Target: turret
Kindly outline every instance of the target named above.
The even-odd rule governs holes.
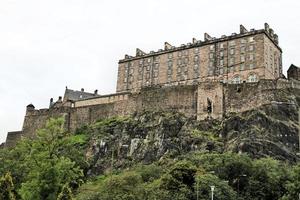
[[[30,104],[26,106],[26,114],[29,113],[33,112],[35,110],[35,106],[32,104]]]

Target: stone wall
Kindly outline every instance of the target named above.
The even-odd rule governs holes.
[[[6,140],[5,145],[2,145],[6,147],[11,147],[15,146],[16,142],[20,140],[22,135],[22,131],[15,131],[13,132],[8,132]]]
[[[207,82],[203,82],[198,85],[182,85],[163,87],[155,87],[143,88],[137,93],[115,94],[110,96],[106,96],[75,102],[75,106],[70,106],[52,107],[49,109],[43,109],[37,110],[32,106],[27,109],[21,134],[19,131],[18,134],[11,133],[8,135],[7,142],[9,146],[13,146],[14,142],[14,138],[18,139],[22,136],[28,137],[32,137],[36,134],[36,130],[44,127],[48,119],[52,117],[64,117],[66,122],[65,126],[67,130],[74,131],[78,128],[84,125],[90,124],[100,119],[116,116],[126,116],[137,112],[161,110],[182,112],[189,117],[197,117],[197,119],[202,120],[208,117],[215,118],[221,118],[225,115],[232,112],[241,112],[253,109],[263,105],[270,104],[274,102],[285,103],[289,103],[285,97],[288,92],[292,94],[291,90],[300,92],[300,81],[289,81],[282,79],[276,80],[261,80],[256,83],[226,84],[215,81]]]

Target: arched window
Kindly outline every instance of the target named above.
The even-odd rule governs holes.
[[[237,84],[241,83],[241,81],[240,76],[236,75],[238,76],[233,77],[232,82],[233,84]]]
[[[257,78],[256,74],[250,74],[248,78],[248,82],[257,82],[258,81]]]

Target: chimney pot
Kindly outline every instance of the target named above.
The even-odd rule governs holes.
[[[84,88],[81,88],[81,92],[84,92]]]

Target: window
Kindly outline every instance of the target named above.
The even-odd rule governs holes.
[[[156,58],[155,56],[155,62],[159,62],[160,58],[158,55]]]
[[[254,42],[254,37],[249,37],[248,40],[248,42]]]
[[[180,50],[178,53],[179,58],[180,57],[182,56],[182,52]]]
[[[188,50],[185,50],[184,53],[185,56],[189,55],[188,54]]]
[[[245,53],[245,46],[241,46],[240,52],[243,53]]]
[[[156,71],[159,67],[159,64],[157,63],[155,63],[155,69]]]
[[[147,62],[150,63],[151,62],[151,58],[148,58]]]
[[[229,41],[229,46],[234,46],[235,45],[235,41],[233,40],[234,41]]]
[[[151,70],[150,69],[150,65],[147,65],[146,68],[147,71]]]
[[[220,66],[224,66],[224,60],[222,58],[220,61]]]
[[[254,63],[250,63],[249,65],[249,69],[254,69],[255,68],[255,64]]]
[[[147,72],[146,77],[146,79],[150,79],[150,74],[151,73]]]
[[[234,84],[237,84],[241,83],[240,76],[235,76],[232,80],[233,85]]]
[[[243,44],[247,43],[247,40],[244,38],[243,37],[240,41],[241,44]]]
[[[172,74],[172,70],[170,68],[168,71],[168,75],[171,75]]]
[[[245,56],[243,55],[240,56],[240,61],[243,62],[245,62]]]
[[[168,67],[171,68],[172,68],[173,64],[173,62],[171,61],[168,62]]]
[[[213,67],[214,65],[213,61],[210,61],[209,63],[209,67]]]
[[[194,65],[194,69],[196,72],[199,68],[199,65],[197,64]]]
[[[214,45],[210,45],[210,50],[213,51],[214,51],[215,48]]]
[[[220,43],[219,46],[220,49],[224,49],[224,45],[225,47],[224,43]]]
[[[244,70],[245,65],[244,64],[243,62],[241,65],[240,63],[240,71]]]
[[[254,54],[250,54],[249,56],[249,60],[253,61],[254,59]]]
[[[184,64],[188,64],[188,57],[185,57],[184,62]]]
[[[173,57],[173,53],[169,53],[168,56],[169,59],[172,59]]]
[[[199,56],[197,54],[194,58],[194,62],[198,62],[199,60]]]
[[[223,74],[223,68],[220,68],[219,70],[220,74]]]
[[[230,55],[234,55],[235,54],[235,50],[236,49],[232,48],[230,50]]]
[[[234,57],[231,57],[229,61],[229,65],[234,65],[235,62]]]
[[[195,54],[199,53],[199,48],[195,48],[194,51]]]
[[[223,58],[224,56],[224,51],[220,51],[220,57]]]
[[[180,57],[178,60],[178,64],[181,65],[182,63],[182,59]]]
[[[254,45],[250,45],[249,47],[249,51],[253,51],[254,49]]]
[[[155,71],[153,75],[154,78],[157,78],[158,76],[158,71]]]
[[[181,73],[181,67],[178,67],[177,70],[178,73]]]
[[[214,57],[214,53],[210,53],[209,56],[210,59],[213,59]]]
[[[139,64],[142,65],[143,64],[143,60],[139,60]]]
[[[249,82],[257,82],[257,76],[255,74],[251,74],[250,76],[249,74],[248,81]]]

